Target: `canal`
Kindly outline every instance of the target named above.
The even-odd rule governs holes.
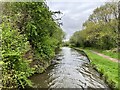
[[[58,63],[51,66],[47,69],[45,73],[42,74],[38,74],[31,77],[31,79],[34,84],[34,88],[46,88],[50,89],[61,88],[81,88],[81,90],[83,89],[83,90],[87,88],[87,89],[91,90],[99,88],[104,89],[109,89],[108,85],[102,80],[99,73],[91,67],[89,60],[86,56],[75,50],[71,48],[67,47],[63,47],[59,53],[56,56],[55,60],[52,60],[57,62]]]

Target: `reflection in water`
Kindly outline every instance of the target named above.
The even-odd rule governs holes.
[[[50,67],[46,72],[42,74],[34,75],[31,79],[35,84],[34,88],[108,88],[108,86],[103,82],[105,81],[101,80],[99,75],[93,68],[89,66],[89,61],[86,56],[84,56],[76,51],[77,50],[75,50],[67,47],[63,47],[60,53],[58,54],[57,54],[56,58],[57,62],[59,62],[58,64],[54,64],[56,65]]]

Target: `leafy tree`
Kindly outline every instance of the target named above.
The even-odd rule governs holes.
[[[2,11],[3,11],[3,21],[1,25],[2,29],[2,44],[3,42],[2,48],[2,52],[3,58],[2,58],[4,63],[3,68],[3,86],[6,88],[16,88],[23,88],[28,85],[29,86],[31,86],[31,83],[29,79],[27,78],[30,76],[34,73],[41,73],[50,63],[52,58],[54,57],[56,49],[58,49],[61,45],[64,34],[60,26],[58,21],[54,20],[53,16],[57,13],[60,14],[60,12],[53,12],[49,10],[49,8],[44,1],[42,2],[17,2],[7,3],[7,2],[3,4],[4,7]],[[30,67],[31,64],[36,61],[40,62],[38,63]]]
[[[94,13],[90,15],[87,21],[83,24],[84,30],[79,31],[75,32],[73,36],[71,37],[70,42],[75,45],[74,46],[91,47],[102,49],[109,49],[116,48],[118,44],[117,36],[118,30],[118,15],[117,6],[117,2],[109,2],[104,5],[100,7],[95,9],[93,12]]]

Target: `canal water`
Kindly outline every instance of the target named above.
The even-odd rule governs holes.
[[[45,73],[41,74],[38,74],[31,77],[31,79],[34,84],[34,88],[46,88],[50,89],[61,88],[78,88],[82,90],[86,89],[93,90],[98,90],[98,88],[102,89],[102,90],[106,89],[107,90],[109,89],[108,85],[101,79],[99,73],[95,70],[89,65],[90,63],[87,57],[79,52],[71,48],[67,47],[63,47],[59,53],[58,55],[57,53],[55,60],[52,60],[57,62],[58,63],[51,66],[47,69]]]

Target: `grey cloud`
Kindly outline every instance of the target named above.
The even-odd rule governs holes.
[[[60,10],[63,14],[62,20],[63,24],[62,28],[66,33],[67,34],[66,39],[69,39],[70,37],[74,32],[82,29],[82,24],[87,20],[89,16],[93,11],[93,10],[103,4],[105,3],[103,2],[48,2],[48,6],[50,7],[50,10],[55,11],[57,10],[58,11]],[[73,1],[75,0],[70,0]]]

